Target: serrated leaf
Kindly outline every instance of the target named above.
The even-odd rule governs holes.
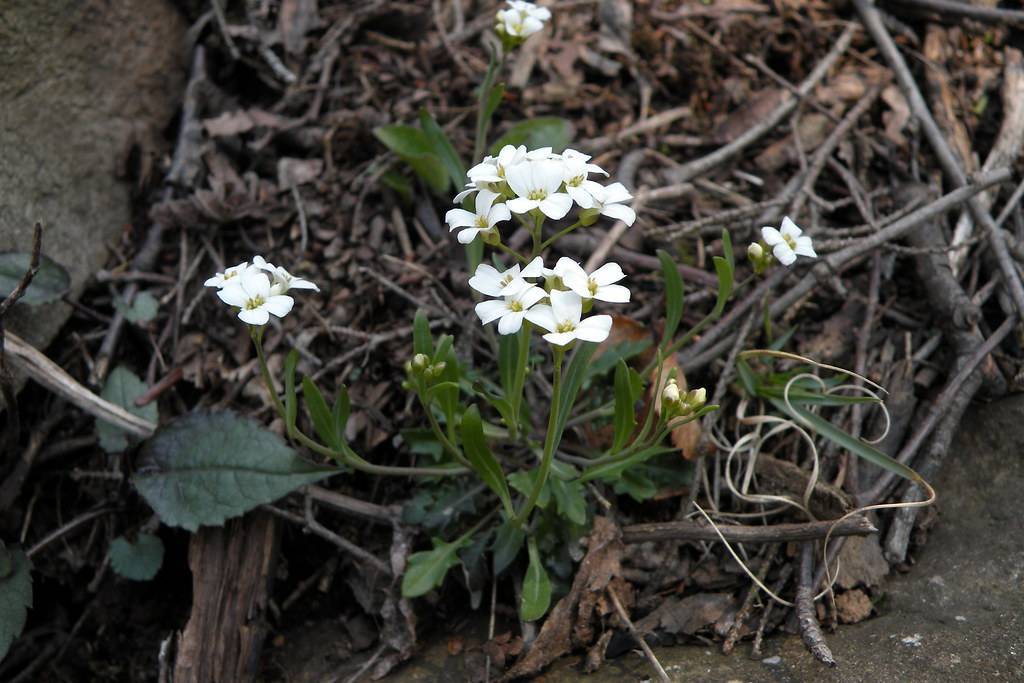
[[[409,165],[420,178],[435,192],[442,195],[447,192],[450,182],[448,171],[444,163],[434,151],[433,143],[425,132],[415,127],[404,125],[386,125],[374,129],[375,136],[387,147]]]
[[[101,393],[104,399],[123,408],[132,414],[155,423],[159,418],[157,402],[153,401],[143,406],[135,406],[135,400],[144,394],[148,389],[147,385],[138,377],[124,366],[118,366],[109,373]],[[129,446],[129,434],[116,426],[100,420],[96,420],[96,428],[100,446],[108,453],[119,453]]]
[[[684,295],[683,282],[675,263],[667,251],[659,249],[656,253],[661,264],[662,276],[664,284],[666,301],[666,317],[662,344],[666,345],[671,342],[678,328],[684,309]]]
[[[433,550],[417,552],[409,556],[405,573],[402,579],[402,596],[408,598],[422,596],[441,584],[449,569],[460,562],[457,553],[459,549],[467,544],[470,538],[461,538],[449,543],[439,538],[433,538],[432,542],[434,546]]]
[[[113,540],[110,547],[110,558],[111,568],[119,575],[127,579],[138,581],[148,581],[156,575],[162,565],[164,554],[164,546],[160,538],[151,534],[139,534],[134,543],[122,536]]]
[[[535,149],[543,147],[551,147],[556,152],[560,152],[570,143],[574,136],[574,126],[568,121],[558,117],[537,117],[514,125],[491,146],[491,154],[496,155],[506,144],[515,146],[524,145],[529,149]]]
[[[186,415],[161,428],[143,445],[135,474],[132,479],[134,486],[165,524],[193,531],[204,525],[220,526],[227,519],[238,516],[260,505],[272,502],[301,486],[319,481],[338,471],[301,460],[281,438],[253,421],[228,411],[220,412],[198,412]]]
[[[156,317],[159,307],[159,301],[149,292],[144,291],[138,293],[130,305],[120,299],[115,300],[115,308],[122,313],[127,320],[134,323],[143,323],[151,321]]]
[[[61,298],[70,289],[70,278],[66,270],[46,255],[41,254],[38,271],[18,302],[35,306],[52,302]],[[31,254],[24,252],[1,252],[0,257],[0,301],[11,294],[31,265]]]
[[[473,404],[463,414],[461,426],[463,446],[466,456],[474,470],[485,484],[498,496],[508,516],[513,518],[515,513],[511,500],[511,496],[505,476],[500,465],[491,452],[484,437],[482,421],[477,407]]]
[[[15,639],[22,633],[27,617],[27,610],[32,607],[32,590],[31,563],[23,551],[19,550],[6,549],[0,546],[0,553],[5,553],[10,561],[10,571],[6,577],[0,579],[0,662],[4,659]]]
[[[537,549],[535,540],[531,537],[528,544],[529,564],[523,581],[520,605],[520,617],[525,621],[534,621],[544,616],[550,606],[551,598],[551,585],[550,580],[541,560]]]

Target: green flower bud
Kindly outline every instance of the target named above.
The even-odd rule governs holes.
[[[430,363],[430,358],[426,355],[418,352],[413,358],[411,362],[411,367],[413,371],[418,372],[424,371]]]
[[[596,208],[592,208],[588,209],[585,209],[580,212],[578,219],[581,226],[587,227],[596,223],[600,215],[600,211]]]

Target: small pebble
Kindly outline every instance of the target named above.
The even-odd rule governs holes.
[[[777,655],[775,656],[769,657],[761,660],[762,664],[773,666],[780,665],[782,662],[782,658]]]

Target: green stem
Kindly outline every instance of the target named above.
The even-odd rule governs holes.
[[[537,257],[543,249],[542,243],[542,229],[544,217],[537,209],[537,214],[535,218],[534,226],[530,232],[533,240],[533,247],[530,259],[531,260]]]
[[[510,399],[512,404],[513,424],[509,425],[510,437],[513,441],[517,440],[520,420],[520,411],[527,372],[527,368],[532,327],[531,323],[524,320],[517,339],[517,354]]]
[[[477,105],[476,138],[474,144],[473,164],[479,162],[482,158],[490,122],[491,116],[487,111],[487,101],[494,84],[495,77],[504,65],[505,57],[504,50],[499,56],[492,50],[490,57],[487,71],[480,87]]]
[[[436,418],[433,414],[428,403],[420,396],[421,405],[428,418],[432,430],[435,436],[441,443],[445,450],[457,460],[461,464],[466,467],[470,466],[468,461],[450,438],[451,435],[446,436]]]
[[[512,256],[522,263],[527,263],[528,259],[517,252],[510,247],[501,242],[498,242],[491,246],[493,246],[498,249]]]
[[[308,448],[335,461],[339,460],[357,470],[376,475],[403,476],[447,476],[468,473],[469,469],[465,467],[449,468],[413,467],[397,467],[376,465],[365,460],[345,443],[341,451],[336,451],[315,441],[306,435],[296,426],[291,436],[297,441]],[[251,328],[251,336],[256,349],[262,379],[270,394],[273,403],[279,415],[286,420],[286,409],[277,394],[266,360],[262,345],[263,327]]]
[[[560,231],[548,239],[542,242],[540,246],[540,251],[543,251],[556,242],[557,240],[573,231],[582,225],[578,220],[577,222]]]
[[[555,446],[555,427],[558,421],[561,387],[561,367],[564,354],[564,350],[560,347],[554,347],[554,362],[553,389],[548,424],[540,466],[532,489],[523,506],[513,522],[518,527],[522,527],[528,519],[540,496],[551,468]]]

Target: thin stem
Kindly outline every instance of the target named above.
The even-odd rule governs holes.
[[[528,259],[510,247],[500,241],[490,246],[493,246],[498,249],[512,256],[522,263],[527,263]]]
[[[287,423],[287,415],[286,410],[279,397],[267,364],[264,351],[262,344],[262,339],[265,327],[261,326],[257,327],[250,325],[250,334],[257,352],[258,361],[262,378],[271,398],[276,410],[281,418]]]
[[[554,443],[555,429],[558,419],[561,388],[561,367],[564,354],[564,350],[560,347],[554,347],[554,354],[553,389],[548,424],[540,466],[533,486],[528,497],[520,511],[513,521],[516,527],[522,527],[528,519],[540,496],[550,470],[556,444]]]
[[[510,437],[513,441],[518,438],[521,406],[526,377],[532,327],[531,323],[524,320],[517,339],[517,356],[510,398],[512,405],[513,424],[509,425]]]
[[[542,242],[540,246],[540,251],[542,252],[556,242],[557,240],[582,226],[581,222],[577,221],[577,222],[560,231],[548,239]]]
[[[446,451],[465,467],[469,467],[469,463],[462,453],[450,438],[451,435],[446,436],[436,418],[433,414],[429,404],[425,400],[420,396],[421,405],[428,418],[431,428],[435,435]]]
[[[533,228],[530,232],[533,240],[533,247],[530,259],[536,258],[540,254],[543,249],[541,242],[544,217],[538,210],[534,220],[535,220]]]

